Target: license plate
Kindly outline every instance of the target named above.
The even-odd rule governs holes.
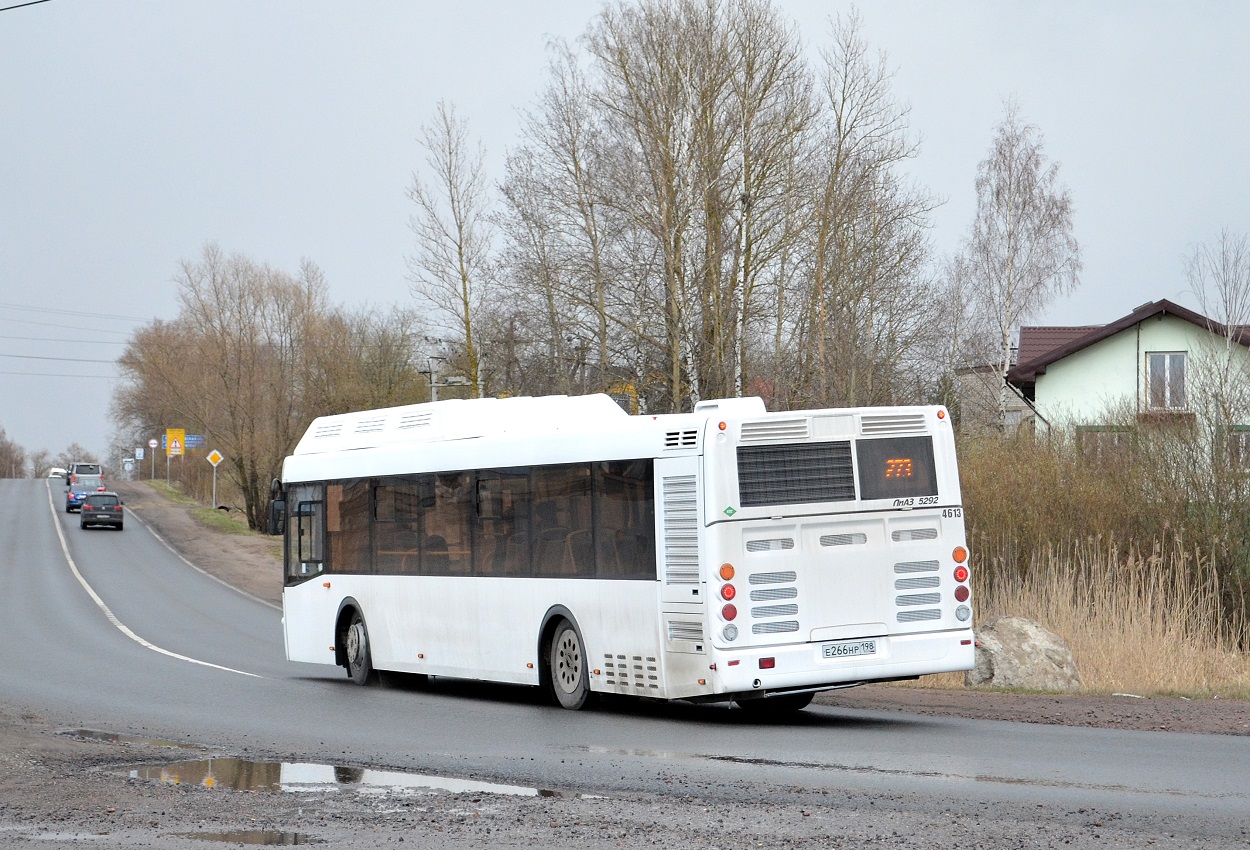
[[[877,639],[854,640],[833,642],[823,644],[821,649],[823,658],[837,658],[877,654]]]

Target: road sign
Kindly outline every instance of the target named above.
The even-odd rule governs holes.
[[[185,440],[185,429],[167,429],[166,434],[166,451],[167,457],[176,456],[180,456],[184,454]]]
[[[145,455],[145,449],[142,447],[137,447],[134,453],[134,457],[136,460],[140,460],[144,459]]]
[[[215,467],[225,458],[216,450],[213,450],[207,455],[206,459]]]
[[[154,438],[153,438],[148,441],[148,448],[156,449],[158,445],[158,441]]]
[[[184,447],[187,449],[199,449],[204,447],[206,441],[204,435],[188,434],[185,437]]]

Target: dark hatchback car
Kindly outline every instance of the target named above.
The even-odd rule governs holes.
[[[123,502],[116,493],[109,491],[87,493],[81,506],[80,517],[80,528],[86,529],[90,526],[109,526],[116,527],[119,531],[123,529]]]
[[[84,498],[90,493],[103,491],[106,489],[100,475],[86,475],[80,474],[73,476],[66,492],[66,512],[72,512],[81,508]]]

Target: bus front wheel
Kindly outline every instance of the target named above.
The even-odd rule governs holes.
[[[590,699],[588,667],[582,638],[576,626],[567,620],[561,620],[553,631],[548,650],[548,667],[551,691],[557,703],[564,708],[574,710],[582,709]]]
[[[363,617],[359,611],[354,611],[351,616],[341,638],[343,644],[348,677],[358,685],[367,685],[376,679],[376,674],[372,667],[368,633]]]

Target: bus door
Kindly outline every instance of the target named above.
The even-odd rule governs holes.
[[[319,663],[334,663],[334,621],[337,613],[338,597],[331,594],[320,579],[325,576],[326,564],[325,541],[325,502],[323,485],[300,484],[289,486],[287,493],[287,514],[284,544],[284,590],[283,594],[284,628],[289,660]]]

